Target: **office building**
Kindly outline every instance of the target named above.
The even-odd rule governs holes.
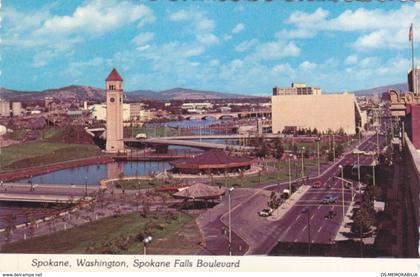
[[[273,89],[273,96],[280,95],[319,95],[322,93],[320,88],[316,87],[309,87],[305,84],[296,83],[292,83],[290,87],[283,88],[275,87]]]
[[[272,133],[281,133],[285,130],[302,129],[312,129],[316,128],[319,132],[326,132],[329,130],[336,132],[342,129],[346,134],[356,134],[356,128],[360,128],[365,124],[366,116],[361,112],[354,94],[343,94],[306,95],[280,95],[272,96]]]

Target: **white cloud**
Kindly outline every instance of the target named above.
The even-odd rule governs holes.
[[[223,37],[224,41],[228,41],[232,39],[232,35],[224,35],[224,39]]]
[[[258,40],[254,38],[250,40],[244,41],[240,43],[235,47],[235,51],[240,52],[244,52],[250,49],[256,45],[258,44]]]
[[[135,24],[140,27],[147,23],[155,20],[152,10],[145,6],[126,1],[103,1],[98,0],[87,2],[77,7],[71,15],[55,15],[51,14],[51,6],[46,6],[35,12],[19,12],[13,9],[6,9],[3,14],[4,21],[2,41],[3,46],[33,49],[33,67],[41,67],[47,65],[50,61],[58,57],[68,56],[72,54],[75,45],[82,43],[94,36],[100,36],[129,24]]]
[[[279,64],[274,66],[273,69],[274,72],[277,73],[294,74],[295,72],[294,70],[289,63],[285,63],[287,64]]]
[[[197,37],[197,41],[204,45],[210,45],[219,43],[219,39],[213,34],[209,33],[207,34],[198,34]]]
[[[89,2],[86,4],[77,8],[71,16],[54,16],[46,20],[39,29],[35,30],[34,35],[39,36],[50,36],[86,33],[90,35],[101,35],[106,32],[114,30],[124,25],[136,22],[140,26],[144,24],[155,20],[152,10],[144,5],[136,5],[129,2],[99,1]]]
[[[358,61],[358,55],[354,54],[349,56],[348,56],[345,61],[345,64],[350,65],[356,64]]]
[[[313,70],[318,66],[316,65],[318,64],[307,61],[302,62],[299,66],[299,69],[305,71],[309,71]]]
[[[154,39],[155,35],[154,33],[148,32],[144,32],[146,33],[141,33],[139,34],[135,37],[132,40],[133,43],[139,46],[144,45],[148,43]]]
[[[319,32],[354,32],[360,34],[352,44],[353,48],[358,51],[365,51],[377,49],[396,48],[408,48],[408,30],[412,21],[415,27],[414,33],[420,33],[420,2],[413,5],[408,4],[399,6],[401,8],[388,10],[382,9],[369,9],[361,8],[354,10],[346,10],[335,17],[331,17],[329,11],[319,8],[312,13],[297,11],[291,14],[285,22],[287,24],[293,25],[295,29],[289,30],[282,30],[276,34],[278,38],[311,38]]]
[[[259,44],[256,48],[253,58],[260,60],[271,60],[278,59],[286,57],[295,57],[300,55],[300,48],[293,42],[276,41],[274,42],[270,42]]]
[[[232,29],[232,33],[235,34],[237,34],[241,32],[245,29],[245,25],[243,23],[239,23]]]
[[[188,19],[189,18],[189,14],[185,10],[181,10],[174,13],[173,13],[169,16],[169,20],[174,21],[183,21]]]

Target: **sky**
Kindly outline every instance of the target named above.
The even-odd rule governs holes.
[[[3,0],[1,6],[1,64],[0,87],[18,90],[40,90],[75,85],[104,87],[104,80],[114,66],[123,76],[125,91],[141,89],[158,91],[178,87],[255,95],[270,95],[274,86],[285,87],[294,82],[317,86],[326,92],[349,91],[405,82],[411,65],[411,45],[408,39],[409,25],[414,22],[414,49],[420,49],[420,3],[393,1],[374,1],[365,3],[354,1],[254,1],[241,0],[233,1],[217,1],[122,0],[61,1]]]

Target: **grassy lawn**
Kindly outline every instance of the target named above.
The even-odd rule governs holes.
[[[52,234],[6,245],[2,249],[2,253],[72,253],[76,254],[91,253],[99,254],[103,253],[126,254],[143,254],[143,248],[142,237],[146,234],[152,236],[153,240],[148,249],[148,254],[194,254],[199,247],[198,243],[201,239],[201,235],[192,216],[181,213],[150,213],[146,219],[135,213],[114,217],[109,217],[64,231],[57,232]]]
[[[216,185],[242,187],[252,187],[260,184],[261,183],[274,183],[278,181],[283,182],[289,180],[288,162],[283,161],[281,162],[268,162],[267,166],[275,167],[279,170],[276,172],[265,172],[260,175],[246,176],[240,177],[214,178],[212,182]],[[171,179],[140,180],[124,180],[115,182],[123,188],[129,190],[129,189],[156,188],[166,185],[183,183],[181,179]],[[300,160],[291,163],[291,170],[292,180],[301,177],[301,165]],[[317,171],[317,160],[308,160],[308,159],[304,161],[304,171],[306,175],[311,171]],[[325,160],[321,160],[321,165],[326,164]]]
[[[95,145],[69,144],[48,142],[40,140],[41,141],[37,141],[19,145],[13,145],[1,149],[0,165],[2,170],[15,169],[52,163],[62,161],[77,159],[93,156],[98,154],[99,148]]]

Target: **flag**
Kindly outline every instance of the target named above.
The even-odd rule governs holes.
[[[411,24],[409,31],[409,41],[413,41],[413,24]]]

